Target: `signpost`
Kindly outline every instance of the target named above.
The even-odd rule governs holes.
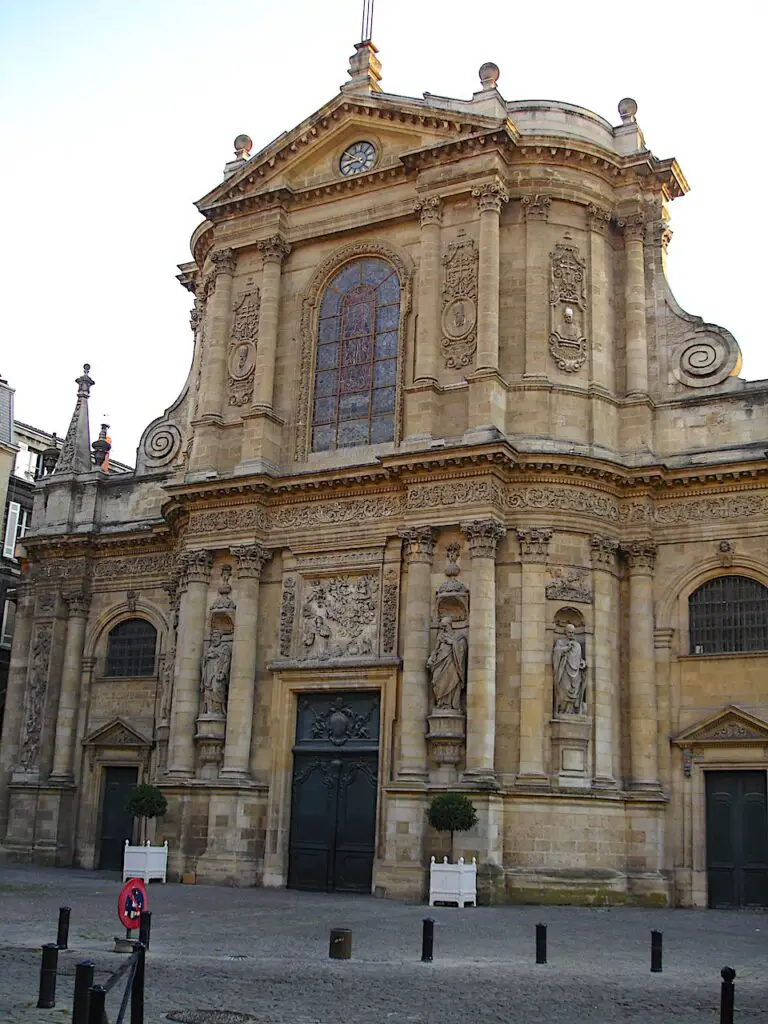
[[[115,939],[115,952],[132,952],[131,930],[139,929],[141,913],[148,909],[148,898],[146,886],[142,879],[134,878],[128,880],[122,888],[118,898],[117,911],[120,922],[126,929],[126,940]]]

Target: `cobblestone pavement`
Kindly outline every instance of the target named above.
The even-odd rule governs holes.
[[[147,957],[146,1024],[160,1024],[172,1010],[223,1009],[249,1014],[261,1024],[438,1024],[501,1022],[591,1024],[674,1024],[705,1021],[717,1024],[721,966],[736,967],[736,1021],[768,1023],[768,914],[710,911],[505,907],[472,909],[432,908],[364,897],[152,883],[149,895],[153,914],[151,948]],[[123,933],[115,917],[120,878],[112,874],[0,864],[0,1022],[18,1024],[69,1022],[75,962],[87,956],[96,962],[96,982],[103,982],[126,958],[112,952],[114,936]],[[55,1010],[35,1010],[41,944],[55,940],[59,905],[72,905],[69,951],[60,953],[57,1006]],[[330,928],[347,927],[353,930],[353,959],[344,963],[327,959]],[[426,915],[435,918],[435,962],[421,964],[421,921]],[[664,972],[650,974],[650,931],[655,927],[664,933]],[[548,924],[549,964],[534,964],[534,929],[538,921]],[[107,997],[108,1016],[115,1021],[117,988]]]

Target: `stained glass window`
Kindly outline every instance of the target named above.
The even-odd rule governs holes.
[[[345,264],[330,281],[323,293],[319,315],[312,420],[312,451],[329,451],[340,447],[381,443],[394,440],[398,337],[400,318],[400,281],[393,266],[382,258],[366,257]]]
[[[135,618],[122,621],[111,631],[108,637],[106,668],[105,675],[129,677],[152,676],[155,670],[156,631],[153,625],[146,620]]]
[[[705,583],[689,596],[690,654],[711,654],[768,650],[768,589],[759,582],[748,577],[733,575],[718,576]]]

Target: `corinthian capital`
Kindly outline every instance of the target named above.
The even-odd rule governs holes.
[[[610,211],[603,209],[592,203],[587,208],[587,225],[593,231],[600,234],[606,234],[609,228],[612,219],[612,215]]]
[[[190,552],[185,552],[179,557],[180,579],[181,586],[185,588],[190,582],[198,582],[207,583],[210,578],[213,560],[213,552],[206,550]]]
[[[643,241],[645,234],[645,221],[642,214],[638,213],[629,216],[619,222],[623,230],[625,241]]]
[[[431,224],[441,224],[443,212],[443,202],[440,196],[429,196],[417,198],[414,203],[414,212],[419,215],[420,223],[421,227]]]
[[[280,234],[276,234],[268,238],[260,240],[256,243],[257,247],[261,254],[264,263],[280,263],[290,255],[291,247]]]
[[[237,574],[239,578],[260,578],[263,567],[272,557],[272,552],[260,544],[245,546],[232,547],[232,553],[235,558],[237,566]]]
[[[523,528],[516,531],[520,546],[521,560],[531,562],[546,561],[549,553],[549,546],[553,533],[552,528]]]
[[[650,573],[654,570],[657,547],[656,543],[651,539],[641,539],[620,545],[620,552],[626,560],[631,571]]]
[[[418,526],[404,529],[400,535],[403,541],[403,552],[405,560],[408,564],[419,562],[431,564],[433,559],[434,547],[435,542],[434,531],[431,526]]]
[[[503,185],[497,182],[489,182],[472,189],[472,196],[476,199],[480,213],[490,211],[500,214],[502,204],[509,202],[509,194]]]
[[[86,617],[90,606],[90,595],[85,591],[74,591],[65,595],[65,599],[68,605],[70,617]]]
[[[593,535],[590,541],[591,552],[593,564],[597,567],[611,568],[615,567],[616,555],[619,546],[617,541],[613,539],[598,535]]]
[[[210,257],[213,265],[211,275],[216,276],[223,273],[232,275],[236,265],[236,258],[233,248],[223,248],[212,252]]]
[[[493,519],[475,520],[463,523],[460,530],[468,537],[471,558],[495,558],[497,545],[506,533],[505,526]]]
[[[520,200],[521,206],[526,220],[536,220],[547,221],[552,200],[550,196],[542,193],[538,193],[530,196],[522,196]]]

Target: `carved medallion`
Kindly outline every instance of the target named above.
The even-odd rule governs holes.
[[[460,369],[469,365],[476,349],[477,335],[478,258],[474,240],[466,239],[450,245],[448,252],[443,257],[444,275],[442,293],[442,337],[441,346],[446,368]]]
[[[587,359],[587,340],[585,332],[586,302],[586,262],[580,258],[578,248],[569,243],[558,243],[550,256],[550,323],[549,348],[557,366],[562,371],[571,373],[579,370]]]

